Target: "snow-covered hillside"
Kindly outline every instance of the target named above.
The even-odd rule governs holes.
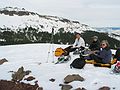
[[[99,32],[109,33],[108,34],[109,36],[116,39],[120,41],[120,27],[96,27],[93,29],[95,29]]]
[[[120,41],[120,30],[113,30],[112,32],[108,32],[110,37],[112,37]]]
[[[3,29],[15,31],[18,31],[18,29],[22,29],[27,27],[31,27],[39,30],[40,31],[44,31],[51,32],[53,27],[54,28],[56,33],[60,28],[64,28],[65,31],[75,32],[76,31],[81,32],[87,30],[93,30],[92,28],[87,25],[79,23],[78,21],[72,21],[61,17],[51,16],[45,15],[41,15],[37,13],[25,10],[24,8],[20,9],[16,7],[12,8],[14,7],[8,7],[4,8],[1,8],[0,11],[0,20],[3,22],[0,22],[0,28]]]
[[[63,84],[63,78],[69,74],[78,74],[85,78],[85,81],[81,82],[77,81],[75,81],[69,84],[73,86],[73,89],[70,90],[73,90],[79,87],[83,87],[87,89],[88,90],[96,90],[103,86],[108,86],[112,89],[110,90],[120,90],[119,84],[120,78],[120,76],[118,75],[114,75],[110,74],[110,69],[108,68],[95,67],[92,65],[87,65],[83,68],[85,69],[70,69],[69,65],[77,56],[72,55],[72,53],[70,54],[72,57],[71,61],[67,62],[69,63],[59,64],[55,65],[52,61],[56,61],[56,59],[58,58],[54,57],[53,58],[52,49],[55,50],[55,48],[60,47],[66,47],[65,45],[61,45],[39,44],[25,44],[27,45],[22,45],[4,46],[0,47],[0,58],[4,58],[8,59],[8,62],[7,62],[2,65],[0,65],[0,79],[5,79],[10,80],[11,78],[11,73],[7,73],[10,71],[16,71],[19,67],[24,66],[25,70],[30,70],[32,71],[32,75],[34,75],[39,82],[38,82],[40,86],[42,86],[44,90],[60,90],[61,86],[60,88],[59,84]],[[52,78],[56,79],[55,80],[55,82],[51,82],[48,80]],[[50,52],[49,58],[48,56],[48,52],[51,45],[51,50],[50,48],[51,54]],[[47,58],[47,56],[49,62],[47,63],[46,64]],[[32,83],[34,82],[29,82]]]

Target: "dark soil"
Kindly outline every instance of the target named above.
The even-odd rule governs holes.
[[[17,82],[17,83],[12,81],[0,80],[0,90],[43,90],[43,88],[39,87],[38,84],[34,85],[26,84],[22,82],[20,83],[21,82]]]

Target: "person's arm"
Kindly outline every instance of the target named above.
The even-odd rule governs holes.
[[[91,43],[89,47],[89,49],[92,49],[93,48],[93,44]]]
[[[85,47],[85,42],[83,38],[82,38],[81,42],[81,46],[84,47]]]
[[[103,59],[107,56],[106,55],[107,51],[105,50],[101,51],[100,52],[97,56]]]
[[[96,49],[99,50],[100,48],[100,43],[101,42],[97,41],[97,43],[96,47],[97,45]]]

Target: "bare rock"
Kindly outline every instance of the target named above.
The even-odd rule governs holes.
[[[114,90],[117,88],[113,87]]]
[[[23,79],[27,74],[28,76],[31,71],[27,70],[29,71],[24,71],[23,65],[22,67],[21,67],[16,71],[18,72],[13,72],[12,77],[12,81],[18,82],[22,80],[23,80]]]
[[[84,88],[76,88],[78,89],[74,89],[77,90],[88,90]]]
[[[41,65],[43,63],[39,62],[38,65]]]
[[[69,83],[75,81],[84,81],[85,79],[79,75],[78,74],[75,74],[71,75],[67,75],[64,79],[64,83]]]
[[[25,76],[24,69],[23,67],[22,67],[18,69],[18,71],[13,73],[12,76],[12,81],[16,81],[14,82],[18,81],[21,81],[24,77]]]
[[[73,88],[71,85],[65,85],[61,84],[58,86],[62,86],[61,89],[62,90],[69,90]]]
[[[99,90],[110,90],[110,87],[104,86],[98,89]]]
[[[28,77],[23,80],[30,81],[31,81],[35,79],[35,77],[31,76]]]
[[[55,82],[55,79],[51,78],[52,79],[48,79],[50,80],[48,81]]]
[[[0,61],[0,65],[1,65],[6,62],[8,62],[8,60],[4,58],[5,59],[1,59]]]
[[[17,82],[17,83],[12,81],[0,80],[0,90],[43,90],[43,88],[38,86],[39,85],[34,85],[28,84],[21,82]]]
[[[26,73],[24,74],[28,75],[32,72],[29,70],[28,70],[24,72]]]
[[[43,88],[41,87],[39,87],[35,90],[43,90]]]

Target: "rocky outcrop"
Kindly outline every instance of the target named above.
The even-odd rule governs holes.
[[[6,62],[8,62],[8,60],[4,58],[5,59],[1,59],[0,61],[0,65],[1,65]]]
[[[69,90],[73,88],[71,85],[67,85],[61,84],[58,86],[61,86],[61,90]]]
[[[75,74],[71,75],[67,75],[64,79],[64,83],[69,83],[75,81],[84,81],[85,79],[79,75],[78,74]]]
[[[38,86],[39,85],[32,85],[18,82],[18,83],[10,81],[2,80],[0,80],[0,90],[43,90],[43,88]]]

